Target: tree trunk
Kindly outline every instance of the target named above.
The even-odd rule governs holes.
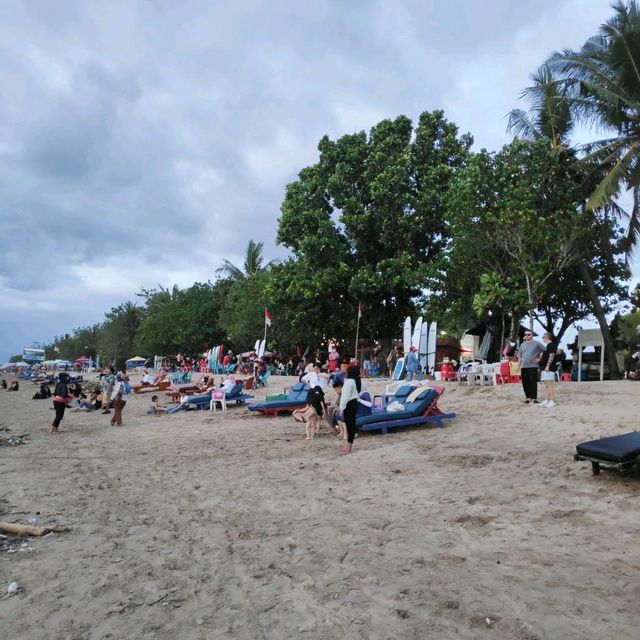
[[[580,259],[578,263],[581,275],[587,289],[588,294],[594,310],[594,314],[598,321],[604,341],[605,347],[605,353],[608,365],[610,379],[617,379],[621,378],[616,356],[614,344],[605,315],[605,314],[596,291],[595,286],[587,265],[584,259]]]
[[[521,316],[514,311],[512,311],[510,333],[510,341],[517,342],[519,335],[520,324]]]

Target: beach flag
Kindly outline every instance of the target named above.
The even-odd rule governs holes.
[[[269,308],[265,308],[265,324],[270,327],[272,322],[272,317],[268,309]]]
[[[364,305],[360,302],[359,301],[358,308],[358,319],[360,319],[362,317],[364,309]]]

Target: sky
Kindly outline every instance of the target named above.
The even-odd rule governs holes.
[[[591,0],[483,0],[301,0],[291,1],[92,0],[3,0],[0,11],[0,363],[36,341],[49,341],[56,335],[100,321],[111,307],[135,297],[141,287],[184,285],[212,279],[224,258],[240,265],[249,239],[263,242],[266,259],[287,255],[275,242],[279,209],[286,187],[303,167],[316,162],[318,139],[367,129],[383,118],[405,114],[416,121],[421,111],[444,109],[447,118],[475,137],[475,148],[497,149],[511,139],[506,130],[506,114],[513,108],[527,106],[517,99],[532,73],[554,49],[578,48],[612,13],[608,2]],[[640,278],[640,260],[633,260],[634,279]]]

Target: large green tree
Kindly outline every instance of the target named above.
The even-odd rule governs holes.
[[[159,354],[166,355],[181,352],[196,354],[222,341],[223,335],[219,325],[219,317],[225,296],[230,286],[223,282],[209,283],[196,283],[185,289],[174,288],[170,291],[161,288],[157,290],[143,290],[141,295],[146,299],[146,314],[136,334],[135,347],[141,354],[148,356]]]
[[[575,84],[554,76],[551,69],[556,68],[556,64],[547,63],[532,75],[533,84],[524,90],[522,95],[530,104],[529,112],[514,108],[509,117],[509,130],[526,139],[533,140],[548,140],[553,148],[563,153],[567,159],[577,165],[575,170],[583,173],[582,186],[581,227],[587,228],[594,241],[583,246],[576,264],[577,277],[583,286],[604,338],[610,374],[613,378],[619,377],[618,363],[615,354],[615,346],[606,316],[613,308],[608,304],[616,294],[620,298],[619,278],[624,277],[624,268],[613,254],[625,247],[625,243],[619,243],[612,217],[621,213],[619,206],[610,199],[602,200],[598,207],[588,206],[593,199],[591,195],[607,174],[608,168],[602,164],[595,163],[592,158],[580,159],[570,144],[570,134],[574,126]],[[564,313],[559,330],[566,329],[566,323],[578,313],[580,308],[578,291],[571,287],[573,280],[561,277],[557,285],[567,287],[557,299],[562,301],[562,306],[547,305],[543,312],[544,324],[549,327],[552,311]],[[633,217],[629,228],[631,235],[627,238],[626,247],[633,234]],[[594,254],[594,247],[602,251],[600,258]]]
[[[431,304],[454,329],[460,330],[471,324],[475,316],[490,312],[494,315],[508,315],[512,320],[510,334],[515,337],[521,316],[545,309],[567,310],[568,301],[559,297],[571,295],[572,289],[561,289],[567,278],[584,254],[598,261],[602,256],[593,251],[598,244],[604,255],[609,253],[614,265],[609,279],[615,281],[621,271],[620,260],[615,261],[615,248],[600,246],[612,240],[611,229],[598,227],[604,235],[596,241],[588,231],[594,226],[584,227],[581,209],[584,177],[568,151],[551,145],[546,137],[534,142],[516,141],[495,155],[483,152],[472,157],[457,177],[450,191],[447,234],[450,238],[446,250],[433,268]],[[573,320],[579,312],[584,295],[570,305]],[[561,323],[560,328],[565,330],[568,323]]]
[[[319,143],[319,161],[302,170],[295,182],[287,186],[278,233],[278,242],[292,250],[293,257],[273,272],[269,293],[279,310],[284,308],[289,324],[305,339],[344,338],[354,334],[359,301],[365,305],[365,318],[362,324],[362,336],[389,338],[396,334],[403,317],[415,311],[414,301],[421,293],[427,277],[427,267],[439,253],[444,243],[444,202],[452,176],[466,159],[472,140],[469,135],[459,136],[457,127],[445,119],[442,111],[422,113],[415,131],[410,119],[404,116],[382,121],[373,127],[368,135],[364,132],[344,136],[334,141],[325,136]]]
[[[102,325],[98,341],[98,350],[103,361],[111,362],[115,361],[119,368],[124,367],[124,361],[134,355],[134,340],[145,315],[144,309],[131,302],[125,302],[113,308],[105,314],[105,320]]]

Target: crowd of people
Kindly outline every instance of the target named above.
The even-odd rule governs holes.
[[[270,371],[275,374],[296,375],[309,389],[305,406],[293,414],[294,418],[306,424],[306,438],[311,439],[318,435],[322,418],[326,420],[340,439],[347,439],[342,453],[351,453],[356,431],[356,416],[362,407],[371,407],[370,397],[363,389],[363,378],[377,373],[392,376],[399,358],[403,358],[407,381],[423,379],[424,375],[415,346],[405,354],[399,345],[394,345],[388,353],[377,347],[362,350],[361,364],[352,357],[341,355],[335,345],[330,345],[328,351],[317,350],[309,357],[298,353],[285,357],[272,353],[267,360],[254,352],[240,356],[227,349],[222,360],[223,369],[229,373],[235,369],[240,373],[246,368],[257,378]],[[51,426],[51,434],[58,434],[66,409],[76,412],[99,412],[110,415],[110,425],[123,426],[123,414],[132,390],[129,378],[124,372],[117,372],[113,366],[100,370],[98,385],[84,388],[82,380],[72,382],[68,373],[64,371],[41,382],[34,399],[52,399],[55,416]],[[518,363],[524,395],[523,403],[550,408],[556,406],[554,385],[557,370],[564,358],[564,353],[550,333],[544,333],[540,341],[536,339],[532,330],[525,330],[520,345],[509,343],[502,355]],[[209,371],[206,358],[191,358],[179,354],[156,373],[143,369],[140,385],[159,387],[172,371],[184,375]],[[213,374],[207,373],[186,391],[173,387],[172,402],[187,406],[193,394],[205,394],[218,388],[228,394],[238,381],[232,373],[216,384]],[[160,403],[159,395],[153,395],[147,413],[153,415],[163,415],[174,410]],[[640,379],[640,351],[634,355],[636,367],[627,374],[630,379]],[[2,379],[0,385],[5,391],[19,391],[19,382]],[[338,401],[329,407],[324,396],[330,386],[338,396]],[[538,380],[543,383],[545,399],[538,401]],[[55,383],[53,393],[49,387]]]

